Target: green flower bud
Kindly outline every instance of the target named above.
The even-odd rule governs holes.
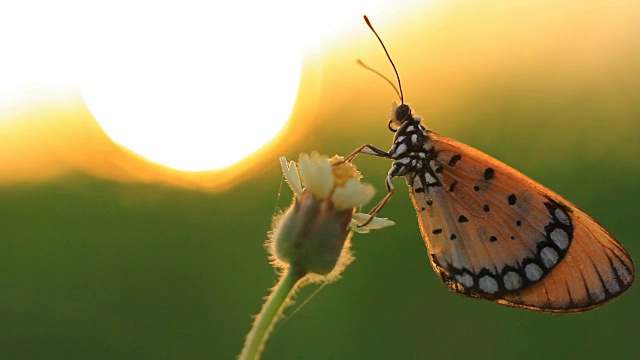
[[[277,258],[289,264],[295,263],[297,267],[311,273],[326,275],[330,273],[338,262],[348,233],[352,215],[352,209],[337,211],[329,206],[327,201],[318,200],[313,197],[310,191],[304,190],[282,217],[273,238]]]
[[[300,155],[299,167],[292,161],[288,163],[284,157],[280,159],[285,176],[295,194],[293,205],[283,214],[274,228],[272,239],[274,255],[279,261],[294,265],[306,273],[329,275],[345,256],[345,244],[352,229],[365,234],[372,229],[393,225],[393,222],[386,219],[376,218],[369,221],[370,225],[362,226],[364,214],[354,214],[355,207],[363,205],[371,199],[374,193],[373,186],[358,182],[361,176],[353,164],[341,162],[342,158],[322,156],[313,152],[310,156],[304,154]],[[343,259],[341,269],[350,261],[350,256],[349,259]]]

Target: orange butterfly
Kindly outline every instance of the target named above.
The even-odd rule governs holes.
[[[398,73],[382,41],[365,16],[365,20],[380,42],[398,77],[400,105],[394,105],[388,127],[395,133],[393,147],[387,152],[366,143],[345,159],[350,162],[359,152],[392,159],[393,163],[386,179],[388,194],[369,214],[376,215],[394,193],[393,177],[404,176],[410,188],[410,196],[417,212],[421,232],[427,246],[432,265],[443,282],[453,291],[470,297],[487,299],[508,306],[548,312],[578,312],[595,308],[613,299],[631,286],[635,275],[634,265],[629,255],[617,240],[592,218],[564,198],[505,164],[471,147],[427,129],[404,101]]]

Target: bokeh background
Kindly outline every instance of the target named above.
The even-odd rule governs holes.
[[[265,149],[232,169],[187,173],[156,165],[111,142],[78,95],[76,99],[38,103],[0,120],[0,357],[6,359],[92,359],[111,358],[162,359],[231,359],[237,357],[252,320],[278,276],[269,264],[263,245],[274,214],[287,207],[292,196],[282,177],[277,158],[316,150],[328,154],[346,154],[365,142],[388,148],[392,134],[385,128],[394,91],[378,77],[356,66],[356,58],[390,76],[394,75],[380,47],[359,16],[355,17],[307,52],[296,104],[286,129]],[[370,16],[395,60],[402,78],[406,101],[424,118],[427,127],[481,149],[562,194],[597,219],[621,241],[635,260],[640,259],[640,142],[640,5],[633,1],[537,2],[492,1],[476,3],[436,1],[395,10],[391,5]],[[640,348],[640,291],[636,285],[618,299],[596,311],[569,315],[540,314],[468,299],[449,292],[432,271],[403,180],[397,180],[399,191],[382,213],[397,222],[397,226],[352,238],[356,259],[340,280],[323,288],[303,308],[277,325],[262,357],[268,359],[579,358],[637,358]],[[361,156],[356,162],[366,181],[375,184],[382,198],[389,161]],[[219,129],[232,135],[244,124],[240,120],[219,120]],[[262,116],[246,97],[246,116]],[[314,287],[301,290],[298,304],[311,295]],[[322,21],[331,28],[331,16]]]

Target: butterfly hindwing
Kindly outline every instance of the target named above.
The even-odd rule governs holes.
[[[586,310],[615,297],[631,285],[634,275],[633,265],[627,253],[613,237],[596,222],[562,197],[501,162],[473,148],[428,130],[428,142],[424,147],[435,150],[435,157],[424,172],[406,174],[411,190],[411,195],[418,214],[420,225],[434,268],[443,281],[453,290],[464,295],[490,299],[506,305],[546,311],[562,312]]]
[[[512,306],[518,306],[555,312],[571,312],[589,310],[610,301],[630,287],[634,279],[634,268],[630,257],[612,235],[586,214],[579,209],[575,208],[572,213],[576,225],[573,242],[563,261],[540,282],[520,291],[505,295],[498,302]]]

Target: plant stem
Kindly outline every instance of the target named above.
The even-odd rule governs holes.
[[[281,277],[279,282],[274,289],[272,293],[267,299],[260,312],[256,318],[250,331],[247,336],[244,346],[239,356],[238,360],[258,360],[268,337],[275,324],[280,317],[289,300],[298,281],[304,277],[305,273],[293,265],[290,265],[285,274]]]

